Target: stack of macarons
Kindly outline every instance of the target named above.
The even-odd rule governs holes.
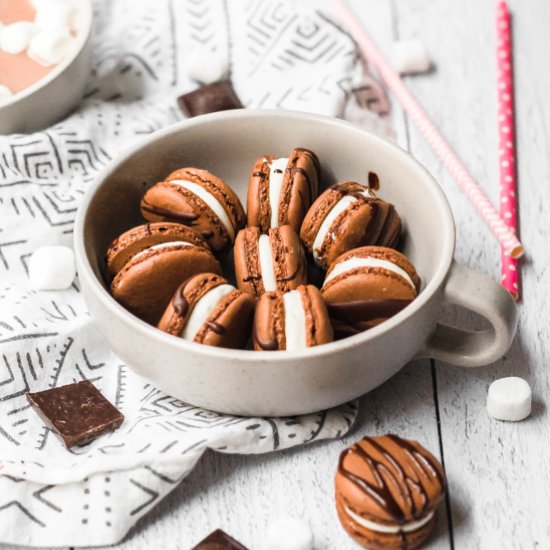
[[[322,344],[366,330],[384,321],[407,306],[419,293],[420,280],[412,263],[397,249],[401,231],[401,220],[393,205],[376,196],[370,173],[368,185],[349,181],[339,182],[318,195],[321,179],[321,165],[314,152],[297,147],[286,157],[262,156],[254,163],[248,188],[246,213],[238,197],[226,182],[206,170],[190,167],[178,169],[148,189],[141,200],[141,214],[147,223],[129,230],[113,241],[107,252],[106,276],[112,295],[121,305],[141,319],[175,336],[198,343],[223,347],[294,351]],[[220,262],[233,248],[235,285],[231,285],[233,273],[223,273]],[[312,272],[324,273],[324,284],[312,285]]]

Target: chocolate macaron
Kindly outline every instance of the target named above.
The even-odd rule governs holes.
[[[107,252],[106,265],[111,294],[120,304],[142,320],[155,325],[158,322],[173,294],[182,281],[197,273],[206,272],[221,273],[220,264],[213,255],[205,240],[193,230],[180,224],[159,222],[135,227],[114,240]]]
[[[306,247],[319,267],[326,269],[338,256],[351,249],[368,245],[395,247],[400,239],[401,221],[393,205],[375,196],[374,192],[366,186],[353,182],[343,182],[332,186],[319,196],[307,213],[301,227],[300,235]]]
[[[236,194],[224,181],[205,170],[189,167],[177,170],[169,175],[165,181],[157,183],[146,192],[141,202],[141,213],[147,221],[172,221],[190,226],[205,238],[215,254],[223,255],[230,249],[237,233],[245,224],[246,218],[244,210]]]
[[[330,342],[333,338],[333,331],[324,301],[318,289],[311,285],[299,286],[296,290],[285,293],[280,291],[264,293],[257,302],[254,318],[253,332],[254,349],[260,351],[270,351],[283,350],[294,351]]]
[[[269,228],[290,225],[298,232],[307,211],[317,195],[320,175],[320,166],[318,158],[312,151],[302,148],[295,148],[288,157],[277,158],[273,156],[260,157],[254,165],[248,188],[247,203],[248,226],[258,226],[264,234]]]
[[[438,460],[417,442],[403,439],[395,435],[386,435],[381,437],[366,437],[341,452],[335,480],[335,496],[337,513],[343,527],[356,542],[371,550],[412,549],[418,547],[429,535],[435,523],[435,512],[444,495],[446,486],[444,471]]]
[[[298,236],[291,226],[287,225],[281,227],[269,229],[267,234],[261,234],[260,229],[256,227],[249,227],[240,231],[235,242],[234,255],[236,277],[239,288],[256,298],[265,292],[280,290],[286,292],[295,289],[299,286],[307,283],[307,264],[303,247]]]
[[[366,246],[349,251],[338,257],[329,267],[321,291],[327,305],[337,336],[348,336],[373,327],[404,309],[416,297],[420,287],[420,280],[415,268],[405,255],[391,248],[375,246]]]
[[[250,335],[251,325],[255,303],[254,299],[249,295],[240,291],[228,283],[226,279],[216,274],[210,273],[203,273],[191,277],[179,286],[168,306],[158,325],[159,329],[182,338],[186,340],[213,346],[239,349],[244,347]]]

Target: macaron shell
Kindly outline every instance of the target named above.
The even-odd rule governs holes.
[[[319,183],[320,166],[318,158],[312,151],[302,148],[298,148],[293,150],[289,158],[281,195],[279,210],[279,225],[289,224],[298,234],[307,211],[317,196]]]
[[[249,227],[240,231],[236,237],[234,249],[234,259],[235,271],[238,288],[254,297],[258,297],[265,292],[261,275],[258,246],[258,240],[261,234],[259,227]]]
[[[195,274],[203,272],[221,273],[221,267],[210,251],[198,247],[180,246],[148,251],[139,257],[131,260],[124,267],[116,276],[111,284],[111,292],[113,296],[122,306],[141,319],[151,324],[157,324],[175,291],[181,282]]]
[[[431,520],[417,530],[405,533],[383,533],[372,531],[357,523],[344,511],[345,500],[341,496],[337,494],[335,498],[336,509],[339,520],[346,532],[359,544],[370,550],[401,550],[405,548],[408,550],[413,550],[423,544],[429,536],[434,527],[436,519],[435,515]]]
[[[307,284],[307,264],[303,247],[297,234],[291,226],[288,225],[269,230],[269,235],[278,290],[286,292],[296,289],[301,285]]]
[[[256,305],[252,331],[253,337],[253,343],[255,351],[269,351],[284,350],[286,346],[285,329],[284,304],[282,299],[283,292],[269,292],[262,294]]]
[[[207,345],[236,349],[240,349],[244,348],[251,334],[251,326],[255,305],[255,301],[251,296],[236,289],[236,290],[223,298],[212,312],[207,321],[195,337],[195,342],[201,343]]]
[[[178,241],[190,242],[196,246],[208,249],[206,241],[196,232],[190,228],[181,224],[166,222],[158,222],[146,224],[132,228],[121,235],[111,243],[106,255],[106,259],[107,273],[110,280],[115,276],[134,255],[151,246],[165,242]]]
[[[328,313],[326,305],[321,294],[317,288],[312,285],[299,286],[299,290],[306,315],[306,324],[307,346],[311,347],[333,341],[333,330]]]
[[[276,158],[272,156],[265,156],[257,159],[252,169],[252,173],[249,182],[247,197],[247,218],[248,226],[254,226],[259,227],[262,232],[266,233],[270,227],[270,221],[271,213],[269,197],[270,162]]]

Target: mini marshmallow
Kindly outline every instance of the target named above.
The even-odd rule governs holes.
[[[36,10],[35,23],[38,28],[44,31],[49,31],[61,34],[70,30],[74,9],[72,5],[68,2],[64,2],[57,0],[49,0],[49,1],[38,3]]]
[[[13,95],[13,93],[10,89],[10,88],[4,85],[0,85],[0,105],[5,102],[9,101]]]
[[[26,50],[28,46],[32,36],[35,31],[35,25],[29,21],[18,21],[3,27],[0,31],[0,49],[9,54],[17,54]]]
[[[301,520],[296,518],[284,517],[274,521],[269,525],[266,536],[264,550],[312,550],[313,546],[313,535],[311,530],[307,524]]]
[[[193,80],[201,84],[206,85],[221,81],[227,74],[228,68],[226,60],[220,54],[204,49],[195,49],[190,55],[188,59],[188,76]]]
[[[415,39],[403,40],[395,42],[393,46],[393,61],[394,67],[400,74],[415,74],[427,72],[431,69],[431,63],[423,43],[419,40]]]
[[[57,65],[64,59],[70,50],[72,39],[68,32],[61,32],[61,33],[46,31],[42,31],[32,37],[30,43],[28,50],[29,57],[38,63],[45,66]]]
[[[31,287],[37,290],[60,290],[69,288],[74,280],[76,273],[75,258],[73,250],[69,247],[58,245],[53,246],[45,246],[37,249],[31,256],[29,263],[29,278]]]
[[[529,383],[523,379],[518,377],[505,377],[497,380],[491,383],[488,391],[487,402],[487,410],[489,415],[497,420],[512,421],[519,421],[524,419],[530,415],[532,400],[532,393]]]

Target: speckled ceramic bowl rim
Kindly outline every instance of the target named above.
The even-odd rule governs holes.
[[[404,149],[350,123],[339,119],[299,112],[274,110],[247,110],[243,109],[210,114],[186,120],[159,131],[138,142],[115,159],[102,171],[88,188],[77,213],[74,231],[75,252],[80,261],[80,269],[85,271],[85,276],[91,283],[91,289],[111,313],[130,325],[145,338],[149,338],[161,345],[166,345],[196,354],[227,360],[250,359],[252,355],[262,361],[274,361],[309,359],[344,352],[348,349],[366,344],[413,316],[425,305],[436,291],[443,285],[452,264],[455,244],[455,229],[453,216],[445,195],[432,175]],[[340,128],[378,142],[381,148],[395,155],[408,157],[424,175],[428,183],[426,191],[432,194],[431,198],[441,211],[445,221],[440,233],[444,236],[443,254],[438,260],[438,264],[430,281],[413,302],[399,313],[383,323],[365,332],[337,341],[298,351],[281,351],[276,353],[267,351],[237,350],[208,346],[184,340],[163,332],[132,315],[114,300],[95,273],[87,256],[84,235],[88,209],[96,193],[106,178],[116,172],[117,168],[130,157],[156,141],[198,125],[208,124],[213,127],[217,121],[261,117],[266,119],[287,117],[291,120],[309,121],[326,125],[328,132],[332,128]]]
[[[73,46],[72,51],[63,61],[42,78],[30,86],[15,94],[7,101],[0,103],[0,117],[2,114],[2,110],[12,106],[19,101],[32,95],[37,94],[45,87],[65,71],[74,61],[83,49],[91,34],[93,19],[93,12],[91,0],[78,0],[82,5],[82,28],[80,29],[76,38],[76,42]]]

